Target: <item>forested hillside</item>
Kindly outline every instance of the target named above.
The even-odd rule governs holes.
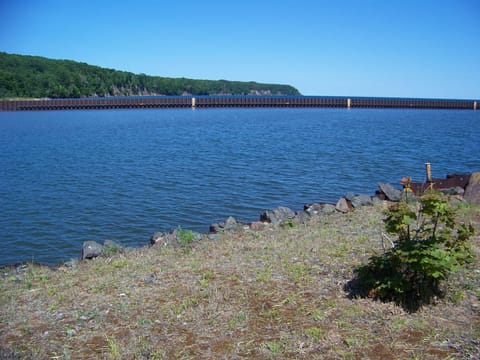
[[[96,96],[168,95],[216,95],[220,94],[239,95],[249,95],[253,94],[266,95],[299,95],[299,91],[290,85],[267,84],[252,82],[247,82],[220,80],[198,80],[183,78],[172,78],[153,76],[103,68],[69,60],[55,60],[41,57],[10,54],[0,52],[0,98],[72,98]]]

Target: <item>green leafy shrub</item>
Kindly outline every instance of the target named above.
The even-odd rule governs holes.
[[[103,250],[102,255],[108,257],[118,253],[122,250],[119,246],[115,244],[111,244],[111,245],[104,246]]]
[[[410,200],[406,197],[402,201],[391,206],[387,212],[384,222],[387,233],[396,235],[397,239],[392,242],[393,246],[382,254],[371,257],[369,263],[356,269],[356,282],[358,294],[385,301],[394,301],[410,311],[415,311],[423,304],[429,304],[434,297],[443,295],[440,286],[443,281],[460,266],[472,261],[473,257],[468,240],[474,233],[473,226],[464,224],[458,224],[455,217],[455,211],[444,195],[438,192],[429,191],[417,201]]]
[[[179,226],[177,230],[177,239],[179,243],[183,246],[185,246],[191,243],[195,240],[195,235],[193,231],[189,230],[185,230],[183,229]]]

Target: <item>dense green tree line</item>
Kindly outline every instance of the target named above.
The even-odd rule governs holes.
[[[220,80],[196,80],[184,78],[171,78],[139,74],[103,68],[69,60],[55,60],[41,57],[9,54],[0,52],[0,98],[72,98],[96,96],[165,95],[182,95],[186,94],[199,95],[229,94],[234,95],[264,94],[281,95],[299,95],[299,91],[290,85],[267,84],[252,82],[247,82]]]

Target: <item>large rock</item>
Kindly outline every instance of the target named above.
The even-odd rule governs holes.
[[[260,231],[264,229],[267,225],[263,222],[259,221],[255,221],[250,224],[250,229],[253,231]]]
[[[303,224],[307,222],[310,218],[310,214],[309,213],[305,211],[300,210],[295,212],[295,219],[294,217],[295,222],[299,224]]]
[[[476,204],[480,205],[480,172],[476,172],[471,174],[467,185],[465,189],[464,196],[464,200],[472,204]]]
[[[212,233],[218,233],[223,231],[223,227],[222,227],[221,223],[212,223],[209,228],[209,232]]]
[[[347,200],[343,197],[337,201],[335,208],[338,211],[344,213],[346,213],[350,211],[350,207]]]
[[[169,232],[157,232],[152,235],[149,242],[153,245],[157,245],[167,247],[173,247],[184,246],[193,241],[198,241],[202,239],[202,234],[189,230],[184,230],[180,228],[172,230]]]
[[[379,182],[378,185],[380,190],[385,196],[387,200],[394,201],[400,201],[402,196],[402,191],[394,188],[391,184],[387,183],[383,183]]]
[[[349,192],[345,194],[344,197],[347,201],[351,201],[355,196],[356,195],[352,192]]]
[[[166,247],[172,245],[176,242],[177,236],[177,230],[173,230],[173,231],[167,233],[163,232],[156,232],[152,235],[150,239],[150,243],[153,245],[158,245]]]
[[[264,211],[260,216],[260,221],[268,222],[274,224],[274,225],[278,225],[286,221],[295,217],[295,212],[289,208],[287,207],[280,206],[273,210],[274,211],[268,210]]]
[[[317,215],[334,213],[335,211],[335,206],[331,204],[321,203],[314,203],[310,204],[306,204],[304,207],[304,211],[308,213],[310,216]]]
[[[443,194],[448,195],[458,195],[463,196],[465,192],[465,189],[459,186],[455,186],[457,187],[447,188],[445,188],[440,190]]]
[[[242,229],[243,228],[243,224],[242,223],[238,223],[236,219],[232,216],[229,216],[224,222],[211,224],[210,227],[210,232],[214,233],[227,232],[234,232]]]
[[[369,206],[373,205],[372,197],[368,195],[360,194],[362,195],[355,195],[350,199],[348,200],[350,201],[353,208],[358,208],[364,206]]]
[[[82,260],[89,259],[91,259],[99,256],[102,255],[103,251],[103,245],[100,244],[94,241],[86,241],[83,243],[82,252]]]
[[[111,240],[105,240],[103,245],[103,249],[102,254],[105,255],[112,255],[116,253],[120,252],[124,250],[122,246],[115,242]]]
[[[282,221],[294,218],[295,216],[295,212],[289,208],[288,207],[280,206],[274,210],[274,212],[275,216]]]

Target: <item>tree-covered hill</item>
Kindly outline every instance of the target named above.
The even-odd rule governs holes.
[[[11,54],[0,52],[0,98],[71,98],[97,96],[169,95],[216,95],[220,94],[239,95],[299,95],[298,90],[291,86],[286,85],[220,80],[198,80],[183,78],[173,78],[135,74],[128,72],[108,69],[69,60],[55,60],[42,57]]]

